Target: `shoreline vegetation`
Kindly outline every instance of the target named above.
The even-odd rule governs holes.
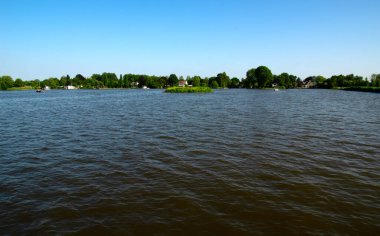
[[[380,93],[380,87],[347,87],[349,88],[345,88],[342,90],[351,91],[367,92],[371,92]]]
[[[165,90],[166,93],[210,93],[214,91],[209,87],[170,87]]]
[[[13,87],[6,89],[9,91],[21,91],[30,90],[34,90],[35,88],[31,86],[23,86],[21,87]]]
[[[224,88],[270,89],[314,88],[333,89],[340,89],[349,91],[380,92],[380,74],[373,74],[370,79],[354,75],[334,75],[329,78],[321,76],[309,76],[303,80],[296,76],[285,72],[275,76],[268,67],[264,66],[250,69],[246,73],[245,78],[231,78],[224,72],[212,77],[188,76],[186,78],[172,74],[168,76],[156,76],[136,74],[120,74],[119,77],[114,73],[94,74],[87,78],[78,73],[73,79],[68,74],[59,78],[52,77],[47,79],[23,80],[20,77],[15,80],[10,76],[0,76],[0,90],[7,90],[14,91],[21,90],[50,89],[121,89],[138,88],[167,89],[166,92],[186,93],[199,92],[209,92],[213,89]]]

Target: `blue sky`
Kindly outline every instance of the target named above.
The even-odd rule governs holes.
[[[154,75],[168,75],[172,73],[185,76],[189,75],[212,76],[224,71],[230,75],[242,78],[248,69],[262,65],[266,65],[276,74],[287,72],[304,78],[310,75],[322,75],[328,77],[334,74],[348,74],[352,73],[368,77],[373,73],[380,73],[380,0],[290,0],[286,1],[224,0],[142,0],[138,1],[92,0],[33,0],[0,0],[0,75],[9,75],[27,80],[39,78],[58,77],[67,74],[74,76],[79,73],[88,76],[94,73],[110,72],[121,73],[140,73]]]

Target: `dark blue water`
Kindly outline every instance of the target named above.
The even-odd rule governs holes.
[[[218,90],[211,94],[167,94],[160,90],[98,90],[56,91],[52,90],[41,94],[30,91],[0,93],[0,234],[64,234],[69,233],[111,235],[139,235],[143,234],[174,235],[238,235],[283,234],[374,235],[380,233],[380,94],[327,90],[287,90],[278,92],[262,90]]]

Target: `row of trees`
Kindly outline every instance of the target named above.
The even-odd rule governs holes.
[[[356,76],[352,74],[348,75],[335,75],[328,78],[321,76],[312,76],[308,77],[302,81],[301,79],[296,76],[287,73],[283,73],[279,75],[273,75],[269,68],[263,66],[259,66],[261,67],[250,69],[246,75],[246,79],[242,79],[242,87],[249,88],[260,88],[275,87],[290,88],[305,87],[305,86],[313,88],[325,88],[348,87],[380,87],[380,74],[373,74],[370,81],[360,76]]]
[[[372,75],[371,80],[369,81],[360,76],[356,76],[352,74],[348,75],[335,75],[327,79],[322,76],[311,76],[305,79],[306,82],[311,81],[313,84],[315,88],[326,88],[347,87],[370,87],[368,86],[376,87],[380,87],[380,74],[376,75],[376,74]]]
[[[167,76],[155,76],[132,74],[127,74],[118,76],[113,73],[94,74],[87,78],[79,74],[72,78],[69,75],[63,76],[60,79],[56,78],[49,78],[42,81],[37,80],[27,81],[23,81],[19,78],[14,81],[10,76],[4,76],[0,77],[0,89],[4,90],[13,87],[17,87],[30,86],[34,88],[48,86],[54,89],[70,85],[82,88],[134,88],[138,87],[141,88],[145,86],[152,88],[163,88],[178,85],[180,80],[186,80],[189,85],[195,86],[214,87],[212,88],[225,87],[234,87],[238,88],[240,85],[240,80],[237,78],[230,79],[228,75],[224,72],[219,74],[215,77],[207,78],[202,78],[198,76],[183,78],[182,76],[178,77],[174,74]]]
[[[273,75],[271,71],[267,66],[261,66],[257,68],[253,68],[247,71],[246,75],[246,79],[243,79],[242,82],[243,87],[248,88],[262,88],[273,87],[294,88],[302,85],[301,79],[296,76],[287,73],[283,73],[279,75]]]
[[[283,73],[279,75],[273,75],[270,69],[264,65],[248,70],[245,78],[241,80],[235,77],[231,79],[225,72],[217,74],[215,77],[203,78],[196,76],[186,78],[172,74],[169,76],[155,76],[132,74],[119,75],[119,77],[114,73],[94,74],[87,78],[80,74],[72,78],[68,75],[57,78],[49,78],[42,81],[39,80],[25,81],[19,78],[15,80],[9,76],[0,76],[0,89],[5,90],[9,88],[16,87],[30,86],[34,88],[48,86],[53,89],[60,88],[64,86],[71,85],[82,88],[133,88],[146,86],[150,88],[163,88],[178,85],[180,80],[186,80],[189,85],[216,88],[266,88],[271,87],[292,88],[303,87],[306,83],[308,87],[323,88],[347,87],[360,86],[367,86],[380,87],[380,74],[373,74],[370,81],[360,76],[350,75],[335,75],[329,78],[325,78],[322,76],[312,76],[308,77],[302,81],[299,77],[287,73]]]

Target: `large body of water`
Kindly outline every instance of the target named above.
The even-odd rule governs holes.
[[[277,92],[264,90],[219,90],[209,94],[167,94],[160,90],[104,90],[50,91],[40,94],[33,91],[0,93],[0,234],[64,234],[69,233],[115,235],[185,235],[259,235],[263,234],[334,235],[380,235],[380,94],[328,90],[289,90]]]

